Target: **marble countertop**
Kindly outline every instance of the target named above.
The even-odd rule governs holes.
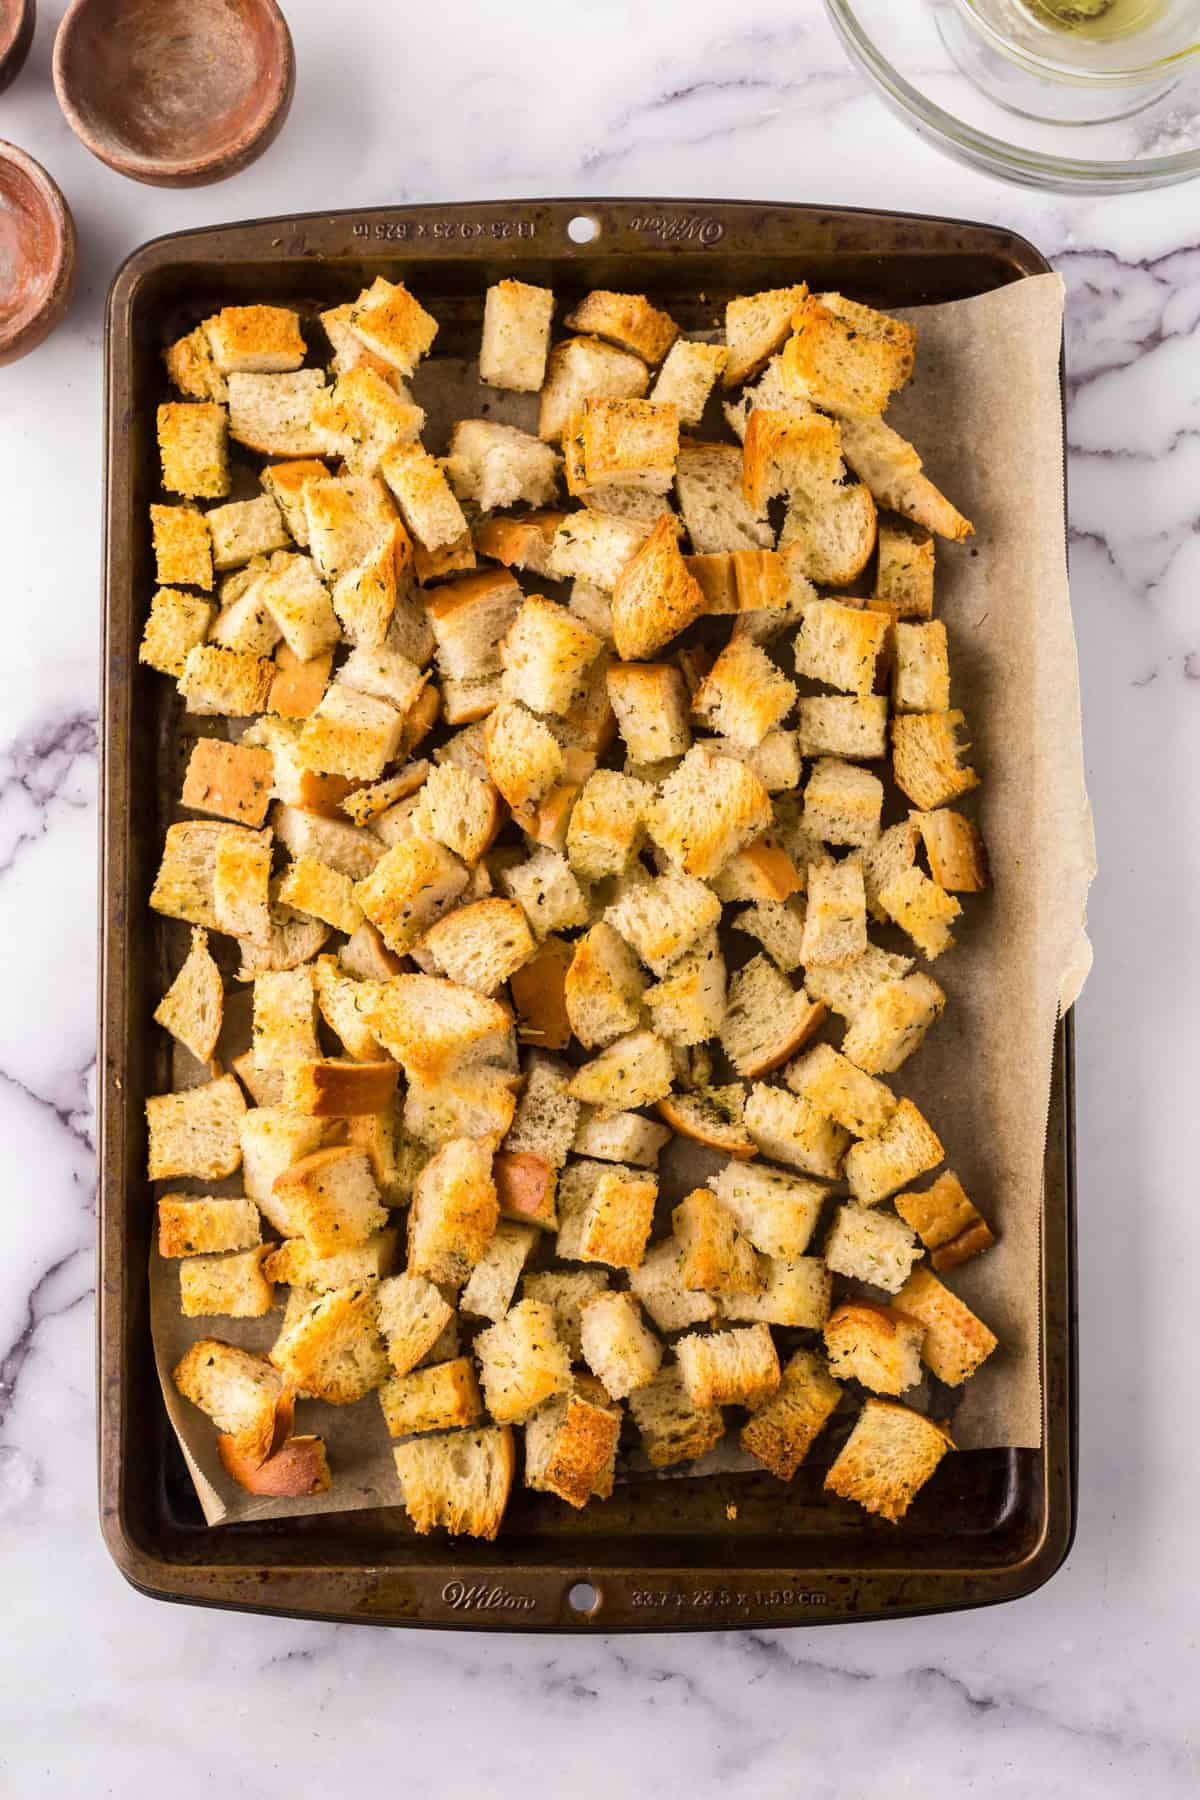
[[[463,0],[453,8],[346,8],[286,0],[298,52],[299,92],[285,135],[262,163],[216,189],[168,194],[127,183],[88,157],[57,112],[48,71],[60,4],[43,4],[30,65],[0,104],[0,131],[42,159],[70,196],[83,259],[77,300],[55,339],[0,378],[4,654],[0,661],[0,1362],[0,1573],[7,1623],[0,1652],[0,1786],[12,1794],[149,1793],[279,1796],[414,1782],[505,1798],[549,1777],[582,1799],[632,1792],[859,1798],[875,1786],[923,1796],[1193,1796],[1197,1790],[1197,1581],[1194,1285],[1194,1029],[1200,1009],[1193,926],[1200,820],[1193,760],[1200,751],[1200,297],[1199,186],[1101,202],[1033,195],[961,170],[893,122],[845,62],[816,0],[693,0],[687,10],[618,1]],[[1007,1608],[919,1622],[710,1636],[555,1640],[327,1627],[166,1607],[134,1594],[112,1568],[97,1531],[93,1452],[94,980],[102,309],[113,268],[140,240],[186,225],[334,205],[558,194],[760,197],[891,206],[1003,221],[1050,254],[1069,286],[1072,567],[1090,781],[1102,868],[1090,909],[1097,963],[1078,1011],[1082,1443],[1079,1535],[1067,1565],[1043,1592]]]

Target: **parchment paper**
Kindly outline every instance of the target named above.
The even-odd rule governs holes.
[[[1042,1171],[1055,1023],[1079,993],[1091,962],[1084,912],[1094,866],[1094,841],[1084,781],[1076,655],[1066,576],[1059,364],[1064,288],[1049,274],[974,299],[909,313],[921,331],[916,375],[888,412],[888,421],[916,444],[930,476],[975,523],[977,535],[964,546],[938,544],[937,612],[949,630],[953,704],[965,711],[982,787],[962,804],[978,820],[990,853],[994,887],[984,895],[964,896],[955,945],[934,970],[949,997],[945,1014],[893,1082],[924,1110],[946,1145],[947,1160],[998,1234],[997,1246],[947,1277],[948,1284],[995,1329],[1001,1347],[957,1395],[941,1389],[934,1410],[955,1399],[952,1428],[961,1449],[1040,1444],[1039,1310]],[[209,1523],[399,1502],[389,1440],[374,1398],[349,1409],[302,1401],[295,1429],[325,1436],[335,1479],[331,1493],[303,1501],[257,1500],[233,1486],[220,1467],[211,1423],[178,1397],[169,1370],[196,1335],[213,1335],[265,1352],[278,1332],[279,1313],[260,1321],[183,1321],[178,1311],[178,1269],[152,1254],[152,1325],[163,1394]],[[718,1164],[690,1146],[671,1145],[662,1160],[666,1202]],[[528,426],[528,417],[496,407],[491,414]],[[448,416],[476,410],[464,392]],[[423,384],[437,379],[436,362],[423,372]]]

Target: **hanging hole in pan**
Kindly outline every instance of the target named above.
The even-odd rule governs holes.
[[[601,1592],[591,1583],[584,1579],[573,1584],[567,1594],[567,1603],[570,1610],[576,1618],[591,1619],[598,1613],[602,1600]]]
[[[572,218],[567,225],[567,235],[573,243],[584,245],[592,242],[599,236],[600,228],[598,220],[589,215],[581,214]]]

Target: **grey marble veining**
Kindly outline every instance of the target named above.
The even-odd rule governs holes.
[[[7,1619],[0,1656],[0,1788],[17,1796],[117,1793],[275,1797],[410,1787],[501,1798],[559,1784],[581,1800],[639,1792],[857,1800],[878,1788],[940,1800],[964,1795],[1187,1800],[1197,1792],[1196,1495],[1195,1144],[1200,708],[1200,185],[1102,202],[1028,195],[946,162],[892,119],[846,65],[815,0],[696,0],[688,6],[465,0],[455,9],[346,8],[289,0],[301,80],[293,119],[267,159],[225,186],[175,195],[126,184],[87,156],[58,115],[48,77],[59,4],[43,5],[31,64],[1,105],[0,130],[42,159],[68,191],[80,228],[83,270],[76,305],[51,345],[0,376],[0,525],[4,543],[0,729],[0,1562]],[[997,1611],[892,1625],[664,1638],[563,1640],[372,1632],[163,1608],[132,1593],[109,1565],[95,1526],[93,1424],[94,901],[102,308],[118,260],[155,233],[230,218],[352,204],[563,193],[770,197],[910,208],[998,220],[1031,236],[1069,284],[1069,421],[1073,588],[1101,872],[1090,911],[1097,962],[1079,1010],[1082,1449],[1080,1534],[1066,1569],[1032,1600]]]

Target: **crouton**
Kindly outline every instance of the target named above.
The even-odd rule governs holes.
[[[824,1262],[818,1256],[805,1256],[795,1259],[764,1257],[757,1263],[763,1284],[757,1292],[721,1296],[719,1304],[722,1319],[764,1323],[791,1328],[818,1329],[829,1315],[833,1282]]]
[[[391,1368],[397,1376],[404,1376],[417,1366],[433,1347],[453,1316],[453,1309],[433,1283],[418,1275],[405,1273],[380,1281],[377,1292],[377,1320]]]
[[[879,418],[846,419],[842,421],[842,450],[848,464],[871,491],[880,506],[901,514],[926,530],[955,541],[963,541],[975,529],[922,472],[921,460],[914,448]]]
[[[549,728],[516,700],[504,699],[487,719],[484,738],[488,767],[492,781],[511,806],[519,808],[539,801],[561,777],[563,772],[563,753]]]
[[[364,998],[366,1022],[386,1049],[401,1062],[409,1076],[434,1083],[463,1064],[480,1062],[502,1055],[511,1033],[511,1019],[506,1007],[447,980],[421,975],[402,974],[382,984]]]
[[[415,837],[403,840],[386,851],[369,875],[355,886],[354,897],[366,917],[374,924],[390,949],[402,956],[455,901],[467,883],[467,872],[463,863],[441,844]]]
[[[771,793],[791,792],[799,786],[801,777],[801,763],[796,732],[771,728],[757,745],[749,746],[735,743],[726,738],[716,739],[710,746],[715,752],[745,763]]]
[[[327,454],[341,456],[345,468],[352,474],[373,475],[385,455],[396,445],[416,441],[424,427],[426,416],[401,383],[394,384],[369,366],[358,366],[341,374],[332,387],[321,389],[314,397],[312,419],[323,438]]]
[[[670,520],[664,516],[656,523],[638,551],[622,566],[613,586],[613,636],[618,655],[624,660],[647,659],[695,620],[704,610],[704,593],[683,562]]]
[[[722,1047],[738,1074],[754,1079],[780,1067],[817,1031],[826,1016],[824,1007],[811,1001],[803,989],[796,990],[765,956],[758,955],[736,972],[730,980],[727,1005],[720,1033]]]
[[[850,1140],[843,1128],[821,1114],[804,1099],[780,1088],[755,1082],[747,1099],[744,1116],[746,1127],[764,1155],[810,1174],[834,1180],[840,1175],[842,1160]]]
[[[860,957],[867,948],[866,903],[862,867],[849,859],[840,862],[825,859],[809,867],[806,915],[801,953],[803,962],[833,965],[849,963]]]
[[[410,1077],[404,1102],[403,1121],[406,1130],[425,1144],[437,1149],[455,1137],[471,1137],[499,1141],[511,1126],[515,1108],[516,1074],[490,1066],[470,1066],[429,1082],[418,1075]]]
[[[775,1394],[755,1410],[739,1435],[740,1447],[780,1480],[790,1481],[841,1400],[842,1386],[833,1380],[823,1360],[812,1351],[802,1349],[795,1352],[783,1368],[780,1384]]]
[[[869,1074],[895,1073],[922,1042],[925,1034],[944,1009],[945,993],[932,978],[922,972],[906,976],[901,981],[886,981],[873,989],[854,1013],[842,1045],[843,1054]]]
[[[473,542],[480,556],[541,576],[549,574],[549,560],[557,529],[567,517],[563,512],[554,510],[537,510],[516,518],[500,517],[482,520],[474,527]]]
[[[242,1162],[240,1123],[247,1110],[240,1086],[233,1075],[225,1076],[184,1091],[149,1097],[145,1104],[148,1138],[148,1175],[151,1181],[192,1175],[208,1181],[235,1174]]]
[[[369,832],[299,806],[277,804],[271,811],[270,824],[275,837],[294,860],[309,856],[356,881],[361,880],[372,872],[382,855],[378,840]]]
[[[290,1324],[286,1322],[270,1353],[271,1359],[289,1381],[312,1397],[337,1405],[351,1405],[386,1379],[390,1369],[378,1325],[377,1283],[353,1284],[321,1296],[306,1310],[300,1311]]]
[[[220,739],[202,738],[196,741],[190,756],[181,796],[182,805],[252,827],[262,826],[269,802],[273,772],[272,758],[267,751],[228,743]]]
[[[657,1111],[675,1133],[739,1160],[752,1158],[758,1155],[757,1147],[743,1125],[744,1091],[738,1083],[720,1087],[703,1086],[689,1093],[675,1093],[658,1102]]]
[[[895,1195],[894,1204],[898,1215],[916,1231],[923,1244],[931,1253],[930,1264],[939,1273],[955,1267],[990,1247],[995,1240],[989,1226],[967,1196],[954,1172],[947,1170],[926,1190]]]
[[[678,327],[666,313],[654,308],[645,296],[593,289],[564,319],[566,326],[579,332],[593,334],[639,356],[647,363],[656,364],[661,362],[679,335]]]
[[[493,896],[459,908],[440,919],[426,933],[422,941],[440,972],[461,985],[489,995],[495,992],[534,950],[535,944],[521,908],[515,903]]]
[[[650,810],[649,825],[652,838],[687,876],[706,878],[716,876],[734,854],[771,824],[772,808],[768,790],[750,768],[727,757],[711,755],[705,747],[696,743],[662,785],[656,804]]]
[[[258,1465],[247,1456],[237,1439],[226,1435],[218,1435],[217,1447],[222,1465],[228,1475],[250,1494],[275,1498],[307,1497],[330,1490],[332,1481],[325,1444],[321,1438],[313,1435],[289,1436],[274,1454]]]
[[[208,519],[195,506],[186,505],[153,505],[149,508],[156,564],[156,580],[167,585],[177,583],[209,590],[213,584],[213,555]]]
[[[690,1046],[707,1042],[720,1032],[726,1009],[726,966],[715,931],[707,934],[673,963],[667,975],[643,994],[642,1001],[648,1011],[652,1027],[672,1045]]]
[[[803,283],[790,287],[764,291],[748,296],[738,296],[726,305],[725,332],[729,356],[723,376],[723,386],[728,389],[742,384],[758,372],[783,344],[791,328],[792,315],[808,294],[807,287]]]
[[[220,972],[208,949],[207,932],[201,927],[193,927],[188,956],[154,1013],[155,1021],[168,1031],[201,1063],[207,1063],[213,1057],[223,1021],[224,995]]]
[[[598,770],[588,778],[570,815],[566,839],[568,858],[575,872],[589,882],[620,873],[631,862],[644,841],[644,819],[653,792],[648,785],[612,770]]]
[[[466,519],[442,468],[419,444],[401,444],[392,448],[379,464],[380,472],[395,498],[405,525],[414,538],[427,550],[435,551],[455,543],[469,532]]]
[[[487,385],[525,392],[536,392],[544,385],[554,299],[552,290],[506,279],[487,287],[479,365],[479,379]]]
[[[228,395],[225,378],[216,367],[206,321],[169,346],[163,355],[169,378],[179,391],[195,399],[224,401]]]
[[[406,1511],[419,1536],[441,1527],[456,1535],[467,1535],[493,1540],[497,1536],[511,1489],[515,1468],[515,1452],[509,1428],[486,1427],[418,1438],[395,1445],[393,1453]]]
[[[535,1049],[527,1058],[525,1083],[504,1148],[507,1154],[531,1153],[543,1159],[553,1169],[562,1168],[572,1144],[579,1115],[579,1104],[568,1092],[570,1072],[566,1064]]]
[[[893,772],[898,786],[921,810],[931,811],[978,785],[979,779],[975,769],[959,764],[965,748],[957,742],[957,734],[965,722],[961,711],[901,715],[892,719]]]
[[[291,309],[266,305],[226,306],[204,323],[216,369],[225,376],[232,372],[282,372],[298,369],[304,360],[305,346],[300,332],[299,315]]]
[[[688,554],[685,558],[685,565],[700,585],[704,598],[704,616],[736,615],[739,611],[737,568],[733,553]],[[755,553],[745,552],[743,556]]]
[[[501,884],[522,908],[536,937],[586,923],[590,915],[587,899],[564,856],[540,846],[532,852],[527,861],[502,871]]]
[[[624,519],[586,507],[562,517],[555,531],[547,561],[547,572],[556,580],[585,580],[607,592],[614,592],[621,574],[648,539],[651,530],[647,523]],[[662,523],[670,534],[670,519],[663,519]]]
[[[869,696],[874,686],[877,660],[887,635],[888,623],[885,615],[824,599],[805,608],[801,627],[794,642],[797,673],[858,696]]]
[[[710,1185],[745,1237],[765,1256],[793,1262],[804,1256],[828,1191],[814,1181],[755,1162],[751,1164],[731,1163],[710,1179]]]
[[[826,1265],[831,1271],[880,1288],[891,1294],[897,1294],[909,1276],[914,1262],[922,1256],[914,1234],[903,1222],[887,1213],[852,1204],[838,1205],[825,1242],[823,1253]]]
[[[396,510],[382,481],[376,477],[346,475],[309,480],[302,491],[309,547],[315,564],[324,580],[335,585],[374,554],[396,520]]]
[[[821,757],[830,756],[852,760],[881,758],[887,754],[887,700],[882,696],[868,695],[802,696],[797,707],[799,751],[806,756]]]
[[[719,899],[727,903],[743,901],[766,901],[781,903],[801,892],[806,884],[806,876],[796,866],[790,857],[774,839],[774,834],[768,832],[728,858],[718,873],[711,878],[710,885]]]
[[[532,957],[511,978],[510,989],[513,1005],[518,1018],[518,1034],[522,1042],[536,1044],[547,1050],[563,1049],[569,1041],[572,1031],[565,998],[566,975],[573,959],[574,946],[560,937],[548,935],[541,941]]]
[[[158,1200],[158,1252],[164,1259],[249,1250],[261,1243],[261,1231],[258,1209],[251,1199],[168,1194]]]
[[[294,1403],[278,1371],[265,1358],[212,1338],[196,1339],[173,1370],[172,1379],[179,1393],[208,1416],[222,1433],[233,1435],[246,1456],[261,1463],[286,1437],[292,1422]]]
[[[673,1364],[659,1369],[652,1380],[630,1395],[630,1412],[638,1428],[642,1450],[652,1467],[661,1468],[702,1456],[715,1447],[724,1433],[724,1421],[718,1406],[696,1406],[689,1397],[679,1365]]]
[[[573,618],[590,630],[607,645],[612,644],[612,603],[610,594],[586,581],[578,580],[573,582],[567,609]]]
[[[462,419],[453,426],[445,471],[459,500],[472,501],[485,511],[525,504],[538,508],[552,502],[556,493],[560,458],[551,446],[513,427],[482,419]]]
[[[570,1084],[570,1093],[583,1102],[612,1110],[647,1105],[663,1097],[672,1087],[673,1065],[668,1045],[651,1031],[641,1030],[632,1032],[612,1043],[578,1069]]]
[[[602,1291],[583,1302],[580,1309],[581,1346],[584,1360],[603,1385],[611,1399],[622,1399],[649,1383],[661,1364],[663,1352],[661,1343],[644,1323],[636,1300],[628,1292]]]
[[[868,1398],[855,1426],[825,1478],[824,1489],[861,1505],[865,1510],[897,1523],[904,1517],[917,1492],[932,1475],[946,1452],[955,1446],[945,1428],[896,1402]]]
[[[725,368],[729,353],[725,346],[675,339],[667,353],[651,393],[651,399],[658,403],[675,405],[681,424],[693,427],[699,425],[712,389]]]
[[[274,1288],[263,1272],[263,1263],[269,1252],[269,1246],[259,1244],[249,1249],[225,1254],[188,1256],[179,1266],[181,1316],[188,1318],[223,1316],[238,1318],[259,1318],[270,1312],[274,1303]]]
[[[412,543],[400,520],[394,520],[384,528],[362,560],[335,578],[330,600],[344,637],[359,648],[379,650],[386,644],[412,556]],[[405,642],[416,636],[416,646],[423,655],[429,651],[424,622],[414,630],[405,628]]]
[[[270,495],[280,510],[290,537],[299,545],[307,548],[309,540],[307,514],[304,502],[304,488],[309,481],[327,479],[329,472],[327,466],[314,457],[270,464],[261,472],[260,481],[264,491]]]
[[[612,1112],[586,1105],[581,1110],[571,1148],[580,1156],[614,1162],[626,1163],[648,1169],[656,1169],[661,1151],[669,1139],[669,1132],[640,1113],[628,1111]]]
[[[240,1147],[245,1191],[256,1203],[274,1229],[286,1235],[298,1234],[298,1228],[282,1195],[275,1196],[275,1179],[298,1161],[319,1148],[325,1136],[327,1121],[294,1115],[280,1107],[260,1107],[243,1111],[239,1128]]]
[[[884,1130],[896,1109],[896,1100],[888,1088],[856,1067],[829,1045],[819,1043],[785,1070],[785,1080],[792,1091],[801,1095],[820,1111],[859,1138],[874,1137]]]
[[[858,308],[850,318],[832,310],[821,300],[811,294],[798,305],[792,316],[793,334],[784,347],[781,373],[787,388],[837,417],[857,418],[879,416],[893,393],[906,382],[912,372],[915,336],[910,329],[890,320],[878,332],[864,325],[863,315],[871,309]]]
[[[574,1362],[582,1361],[581,1326],[581,1307],[585,1301],[606,1288],[608,1277],[602,1268],[586,1267],[578,1269],[526,1273],[521,1284],[524,1298],[544,1303],[551,1308],[558,1337]]]
[[[553,1311],[547,1303],[524,1298],[501,1321],[480,1332],[474,1343],[487,1409],[497,1423],[520,1423],[552,1396],[569,1391],[571,1382],[569,1357],[556,1332]]]
[[[569,1162],[558,1183],[560,1218],[556,1252],[564,1261],[601,1262],[616,1268],[636,1269],[641,1261],[650,1232],[658,1191],[657,1177],[645,1171],[616,1164],[608,1165],[591,1161]]]
[[[326,383],[324,373],[318,369],[299,369],[284,373],[235,372],[228,377],[228,432],[234,440],[263,455],[305,458],[319,456],[325,447],[321,430],[311,422],[314,399]]]
[[[393,1374],[378,1388],[386,1428],[392,1438],[473,1425],[482,1414],[483,1406],[470,1358],[461,1357],[421,1368],[403,1376]]]
[[[403,376],[410,376],[431,347],[438,330],[438,323],[419,303],[403,284],[386,282],[380,279],[360,297],[346,323],[350,333],[375,356]]]
[[[393,1227],[385,1227],[374,1233],[360,1245],[325,1256],[318,1255],[304,1238],[289,1238],[271,1250],[264,1267],[269,1280],[307,1289],[316,1294],[355,1284],[381,1280],[390,1274],[396,1260],[398,1245],[398,1231]]]
[[[281,903],[320,919],[348,935],[354,932],[362,922],[362,913],[354,897],[354,886],[349,877],[310,856],[303,856],[289,866],[279,887],[278,896]]]
[[[603,647],[601,639],[578,623],[563,607],[538,595],[527,597],[499,646],[504,669],[503,692],[539,713],[567,714],[584,693],[586,673]]]
[[[915,1269],[896,1295],[895,1307],[925,1328],[920,1348],[921,1359],[937,1379],[950,1386],[958,1386],[968,1379],[997,1347],[999,1341],[992,1331],[928,1269]]]
[[[211,402],[168,402],[157,408],[157,429],[163,488],[189,498],[218,498],[228,493],[230,481],[228,455],[229,415],[224,405]]]
[[[630,949],[612,926],[602,920],[577,941],[564,984],[564,1000],[572,1031],[586,1048],[601,1047],[636,1028],[642,1019],[641,996],[647,984]]]
[[[388,951],[374,926],[364,921],[338,951],[338,960],[345,973],[361,982],[384,982],[400,972],[403,966],[401,960]]]
[[[851,763],[833,757],[821,757],[813,763],[804,794],[803,825],[812,838],[836,845],[849,845],[866,848],[879,838],[883,799],[883,784],[877,777]]]
[[[805,904],[802,899],[786,903],[770,900],[762,900],[737,913],[732,920],[732,929],[753,937],[767,953],[778,969],[790,974],[801,965]]]
[[[684,1288],[723,1296],[755,1293],[763,1284],[754,1249],[738,1230],[734,1218],[708,1187],[692,1190],[673,1210],[672,1223],[678,1246],[678,1274]]]
[[[569,491],[579,497],[592,491],[635,490],[644,495],[662,495],[668,492],[674,477],[678,446],[678,417],[673,408],[642,399],[587,398],[569,420],[563,434],[564,470]],[[665,522],[674,534],[670,519]]]
[[[325,1256],[360,1244],[388,1222],[365,1153],[352,1146],[340,1145],[312,1152],[276,1175],[272,1188],[273,1196],[285,1210],[292,1229],[289,1235],[302,1235],[318,1255]]]
[[[271,929],[270,867],[271,861],[271,832],[252,832],[239,827],[226,827],[217,841],[213,873],[213,907],[218,929],[238,937],[260,943],[269,941]]]
[[[191,821],[167,827],[163,853],[149,901],[151,908],[162,914],[212,929],[219,928],[212,895],[218,845],[230,827],[221,822]]]
[[[880,899],[882,889],[913,867],[920,834],[912,817],[888,828],[875,843],[863,850],[854,852],[848,860],[857,863],[861,869],[867,908],[873,918],[882,923],[889,923],[890,916]]]
[[[468,1279],[495,1232],[499,1217],[496,1189],[491,1173],[492,1151],[489,1143],[460,1138],[448,1141],[427,1164],[416,1181],[409,1219],[409,1271],[444,1285],[459,1287]]]
[[[894,632],[894,657],[891,686],[893,706],[898,713],[943,713],[948,710],[950,699],[950,676],[946,627],[939,619],[920,622],[898,622]]]
[[[196,643],[186,653],[177,686],[189,712],[202,715],[221,714],[232,717],[247,717],[265,710],[275,671],[274,664],[269,659],[204,643]]]
[[[764,517],[769,500],[784,494],[828,505],[845,472],[840,453],[840,435],[836,422],[816,413],[771,408],[759,402],[752,409],[745,429],[740,471],[744,500],[753,517]]]
[[[570,418],[589,397],[617,399],[637,398],[645,394],[649,381],[647,369],[641,359],[625,351],[601,342],[598,338],[585,336],[568,339],[550,349],[541,394],[538,434],[544,441],[559,441]]]
[[[935,554],[934,539],[927,530],[899,522],[881,522],[878,533],[878,557],[875,590],[876,597],[894,607],[898,618],[930,619],[933,615]]]
[[[365,1115],[377,1116],[390,1106],[395,1096],[398,1073],[397,1065],[389,1060],[370,1062],[329,1058],[289,1064],[284,1071],[283,1103],[290,1109],[309,1116],[346,1118]]]
[[[498,1321],[508,1312],[524,1265],[537,1240],[537,1232],[531,1227],[506,1221],[502,1218],[492,1239],[462,1292],[460,1306],[463,1313]]]
[[[761,1323],[748,1327],[706,1334],[694,1333],[681,1338],[675,1347],[683,1382],[690,1402],[696,1407],[740,1405],[753,1409],[778,1389],[781,1377],[779,1359],[767,1325]]]
[[[954,892],[980,892],[990,885],[990,874],[986,850],[978,829],[971,821],[951,810],[943,808],[932,812],[918,812],[909,816],[920,835],[934,880],[942,889]]]
[[[917,1108],[907,1099],[901,1099],[881,1131],[869,1139],[855,1144],[847,1154],[845,1172],[853,1197],[864,1205],[873,1205],[897,1191],[909,1181],[937,1165],[945,1155],[942,1144]]]
[[[552,1492],[575,1507],[582,1508],[593,1494],[606,1498],[611,1493],[613,1465],[621,1422],[619,1409],[611,1406],[601,1385],[577,1384],[574,1391],[550,1400],[528,1419],[525,1431],[525,1482],[532,1490]]]
[[[878,898],[881,909],[900,926],[929,960],[934,960],[954,943],[949,923],[962,913],[961,904],[916,867],[912,867],[880,887]]]
[[[687,875],[667,874],[633,887],[606,910],[605,921],[627,941],[656,976],[663,977],[674,963],[715,925],[720,918],[720,902],[705,884]]]
[[[638,762],[654,762],[686,753],[691,743],[686,690],[680,670],[668,664],[611,663],[606,672],[607,692],[629,755]]]
[[[189,652],[204,643],[216,615],[216,607],[210,602],[171,588],[160,588],[153,597],[139,648],[139,661],[178,680],[183,674]]]
[[[255,1062],[258,1068],[284,1068],[293,1063],[316,1059],[320,1054],[316,1033],[316,1015],[313,968],[307,965],[288,971],[262,972],[254,980],[252,1039]]]
[[[673,1236],[647,1250],[639,1267],[630,1274],[630,1289],[660,1331],[676,1331],[712,1320],[717,1314],[717,1302],[708,1294],[684,1285],[682,1278],[680,1247],[678,1240]]]
[[[744,639],[734,639],[728,644],[701,685],[692,704],[693,716],[740,747],[751,748],[761,743],[771,729],[781,723],[796,700],[796,688],[772,662],[764,650]]]
[[[232,502],[211,509],[204,518],[211,540],[213,566],[218,572],[238,568],[257,558],[288,549],[291,540],[277,505],[269,494],[263,493],[250,500]]]
[[[842,1379],[856,1380],[876,1393],[895,1396],[918,1384],[921,1378],[920,1351],[925,1327],[896,1308],[864,1300],[851,1300],[837,1306],[824,1324],[823,1335],[831,1373]]]

